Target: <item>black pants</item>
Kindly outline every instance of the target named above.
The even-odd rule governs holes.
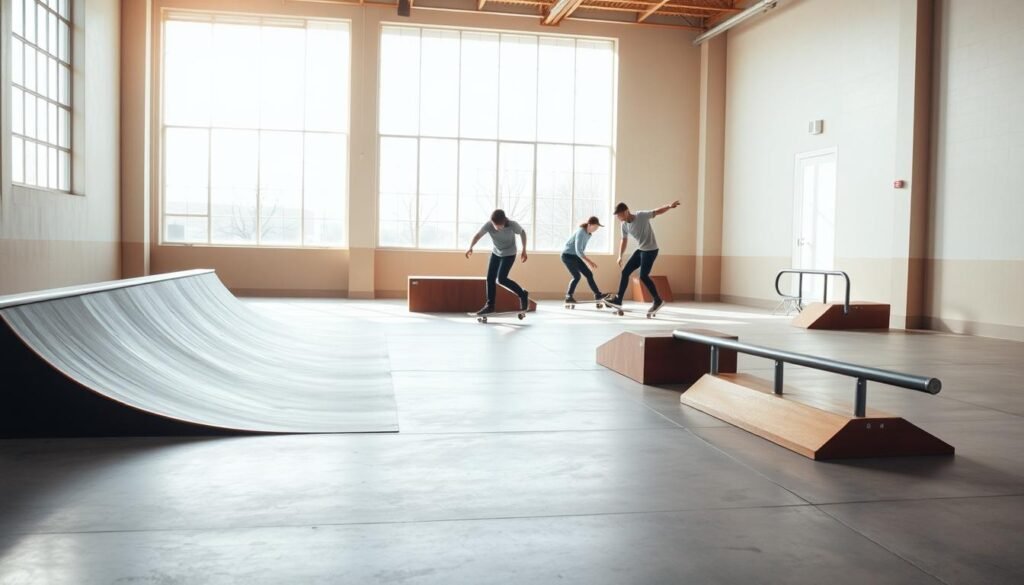
[[[496,291],[496,283],[508,289],[521,298],[524,292],[521,286],[508,277],[510,271],[516,259],[516,255],[506,256],[498,256],[492,253],[489,263],[486,284],[486,288],[487,304],[493,307],[495,305]]]
[[[586,264],[578,255],[563,253],[561,259],[563,263],[569,271],[572,277],[567,290],[567,296],[573,295],[581,277],[586,278],[589,286],[595,295],[599,295],[600,291],[593,277],[593,273]]]
[[[651,251],[646,251],[636,250],[629,259],[622,270],[618,294],[618,299],[621,301],[628,285],[631,274],[639,268],[640,270],[640,279],[650,293],[654,301],[660,301],[660,297],[658,293],[654,282],[649,276],[656,258],[660,250],[655,249]]]

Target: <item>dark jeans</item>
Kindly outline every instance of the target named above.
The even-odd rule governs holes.
[[[593,277],[593,274],[586,264],[578,255],[563,253],[560,258],[573,277],[568,286],[567,296],[573,295],[582,275],[587,281],[589,286],[595,295],[599,295],[600,291]]]
[[[510,271],[516,259],[516,255],[508,256],[498,256],[492,253],[489,263],[486,284],[486,288],[487,304],[493,307],[495,305],[496,291],[496,283],[501,285],[520,297],[523,295],[524,291],[521,286],[508,277]]]
[[[656,249],[651,251],[646,251],[636,250],[629,259],[622,270],[618,294],[618,299],[621,301],[628,285],[630,276],[638,267],[640,270],[640,279],[650,293],[655,302],[660,301],[660,297],[653,281],[649,276],[654,263],[660,251]]]

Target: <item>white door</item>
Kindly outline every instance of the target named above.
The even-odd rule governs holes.
[[[835,148],[798,154],[796,158],[794,188],[793,268],[824,270],[834,270],[836,180],[837,158]],[[821,301],[823,292],[824,276],[804,276],[803,297],[811,301]],[[797,277],[793,276],[793,294],[797,293]],[[829,284],[830,291],[835,289],[831,280]]]

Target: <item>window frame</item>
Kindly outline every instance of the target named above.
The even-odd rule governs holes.
[[[377,110],[375,114],[376,144],[375,192],[375,248],[390,251],[415,252],[461,252],[459,237],[460,186],[461,166],[456,170],[455,225],[455,248],[420,248],[420,231],[419,227],[421,140],[450,140],[456,142],[456,159],[461,165],[461,146],[464,141],[488,142],[495,144],[495,208],[500,201],[501,161],[501,145],[506,144],[520,144],[533,146],[533,175],[530,227],[528,238],[527,252],[537,254],[560,254],[562,250],[539,250],[534,247],[537,233],[537,197],[538,175],[537,171],[538,153],[541,146],[569,147],[573,154],[571,211],[576,203],[576,151],[578,147],[607,149],[609,158],[608,189],[608,214],[610,218],[615,198],[615,175],[617,144],[618,86],[619,64],[619,43],[617,38],[532,32],[527,31],[428,24],[409,24],[381,20],[377,36]],[[454,137],[418,133],[414,135],[387,133],[381,132],[381,99],[383,79],[382,49],[385,28],[419,29],[421,35],[424,30],[444,30],[460,32],[460,49],[462,41],[461,32],[485,33],[535,37],[538,41],[543,38],[609,42],[613,47],[612,54],[610,144],[578,142],[527,141],[500,138],[500,90],[495,106],[498,111],[496,121],[499,125],[495,138],[461,136],[461,107],[459,129]],[[414,246],[381,245],[381,194],[380,190],[381,144],[384,139],[416,139],[416,205]],[[588,251],[588,255],[613,255],[618,239],[610,236],[606,250]],[[576,220],[570,220],[566,231],[568,235]],[[462,63],[460,58],[458,77],[462,77]],[[578,74],[578,61],[574,59],[574,72]],[[497,74],[500,81],[500,55]],[[487,219],[481,217],[481,225]]]
[[[0,155],[3,185],[13,191],[42,194],[84,196],[76,182],[76,153],[81,156],[80,136],[75,130],[77,121],[76,108],[79,89],[75,83],[76,67],[76,45],[79,41],[75,31],[75,23],[80,15],[80,3],[73,0],[66,0],[68,17],[61,16],[60,9],[51,7],[43,0],[23,0],[23,4],[30,3],[36,8],[41,5],[47,13],[56,16],[59,36],[61,22],[68,26],[67,50],[68,60],[62,60],[59,49],[59,40],[57,54],[51,54],[48,49],[42,51],[49,57],[56,59],[58,84],[61,64],[68,68],[67,91],[68,105],[61,104],[59,100],[53,101],[34,90],[30,90],[22,84],[17,84],[18,89],[25,95],[31,94],[35,99],[56,105],[58,125],[62,109],[68,115],[67,147],[60,146],[58,129],[58,143],[50,143],[48,139],[30,138],[23,132],[16,134],[22,141],[22,178],[25,178],[25,146],[29,143],[57,149],[58,165],[61,151],[67,154],[67,189],[59,188],[60,177],[58,169],[57,187],[14,181],[13,141],[15,136],[12,115],[14,83],[11,65],[12,47],[15,34],[13,27],[13,2],[3,2],[1,33],[3,38],[2,89],[0,93],[0,107],[2,111],[2,139],[0,143]],[[24,36],[25,11],[22,12],[22,33],[18,37],[23,46],[40,52],[38,40],[30,41]],[[51,30],[47,27],[47,40]]]
[[[163,6],[152,15],[156,37],[154,47],[158,52],[154,57],[153,135],[151,143],[156,155],[154,173],[156,203],[153,212],[155,242],[158,246],[177,247],[208,247],[213,248],[342,250],[350,248],[349,240],[351,232],[348,207],[351,197],[351,159],[352,127],[351,106],[353,99],[352,84],[354,64],[354,34],[352,18],[310,16],[301,14],[272,14],[237,12],[226,9],[196,9]],[[245,128],[223,125],[196,126],[187,124],[167,124],[165,120],[166,23],[174,20],[216,23],[221,22],[262,26],[283,22],[322,22],[346,25],[348,35],[348,75],[345,83],[349,107],[343,114],[346,121],[344,132],[306,129],[293,130],[261,127]],[[258,228],[255,243],[224,242],[220,243],[212,241],[212,168],[213,149],[208,147],[207,194],[207,211],[205,215],[190,213],[171,213],[170,217],[202,217],[207,219],[206,242],[168,241],[166,235],[166,132],[168,128],[207,131],[210,146],[215,131],[245,130],[260,134],[266,132],[285,132],[300,135],[304,145],[307,135],[319,134],[340,135],[344,137],[345,165],[344,213],[341,242],[329,244],[305,244],[305,209],[306,189],[303,183],[299,213],[299,243],[261,243]],[[261,212],[259,182],[257,177],[256,198],[256,226],[260,225]],[[306,156],[304,151],[302,160],[305,167]],[[185,14],[195,18],[184,18]]]

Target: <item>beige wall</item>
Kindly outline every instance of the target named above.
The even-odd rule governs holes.
[[[1024,121],[1021,110],[1024,99],[1024,2],[978,0],[968,3],[946,0],[938,3],[934,131],[934,175],[933,233],[926,308],[932,325],[938,329],[1024,339],[1024,304],[1020,302],[1024,281]]]
[[[210,267],[237,272],[245,266],[245,287],[248,291],[317,290],[356,297],[393,294],[404,289],[408,274],[482,273],[479,259],[468,263],[459,252],[376,250],[376,189],[377,149],[376,118],[379,29],[384,21],[607,37],[618,39],[619,61],[617,158],[615,172],[616,198],[626,200],[635,209],[654,207],[678,198],[682,207],[656,220],[662,254],[655,272],[668,275],[680,295],[693,294],[695,231],[700,51],[689,44],[694,34],[676,29],[636,27],[594,23],[567,22],[556,29],[540,26],[536,18],[501,17],[487,14],[460,14],[414,9],[411,19],[398,19],[392,9],[295,2],[170,0],[153,3],[154,18],[159,18],[160,6],[231,9],[345,18],[352,21],[353,42],[349,250],[343,253],[319,250],[290,250],[286,253],[267,250],[154,245],[157,239],[155,210],[150,212],[151,262],[153,271],[199,267]],[[535,253],[527,265],[515,267],[515,273],[539,296],[563,295],[567,275],[556,254]],[[124,34],[125,54],[146,50],[145,10],[125,10]],[[125,68],[124,99],[137,104],[147,85],[141,67]],[[141,144],[145,117],[137,108],[125,122],[124,141]],[[140,210],[145,192],[140,178],[135,178],[125,209]],[[298,262],[302,267],[301,285],[282,276],[292,272],[280,262]],[[131,178],[143,161],[135,152],[124,175]],[[600,258],[603,273],[611,273],[614,262],[611,256]],[[139,229],[126,227],[126,233],[139,233]],[[155,174],[149,175],[153,186],[158,184]],[[672,67],[651,65],[671,61]],[[152,160],[158,160],[155,142]],[[483,245],[477,249],[485,257]]]
[[[115,0],[92,0],[74,3],[73,152],[73,195],[11,186],[9,162],[5,155],[0,192],[0,294],[114,279],[120,276],[119,225],[119,2]],[[5,18],[2,39],[4,56],[9,54],[9,24]],[[9,144],[9,118],[5,106],[2,137],[4,147]],[[6,82],[9,64],[6,57],[2,62]],[[3,1],[4,15],[9,14],[10,2]]]
[[[727,86],[722,271],[722,297],[767,303],[777,299],[773,284],[776,271],[791,266],[793,242],[793,206],[795,157],[800,153],[835,148],[838,162],[836,214],[835,267],[851,274],[853,298],[899,304],[907,289],[906,274],[912,253],[910,239],[922,235],[909,229],[912,189],[893,190],[893,179],[910,180],[922,143],[920,130],[914,127],[915,85],[921,72],[915,70],[916,0],[873,0],[855,3],[842,0],[782,0],[776,9],[728,32],[726,82]],[[824,119],[824,134],[812,135],[806,130],[809,120]]]

